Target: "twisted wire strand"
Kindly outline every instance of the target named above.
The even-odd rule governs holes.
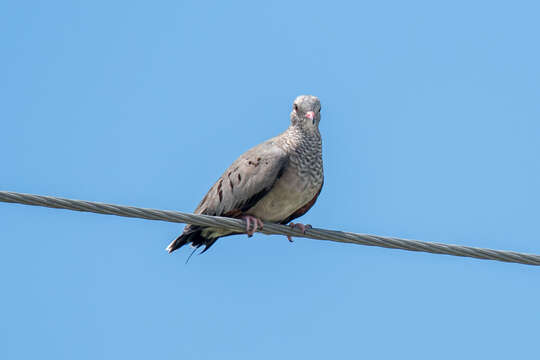
[[[454,245],[397,238],[313,228],[306,230],[305,235],[299,230],[287,226],[271,223],[264,223],[264,228],[258,232],[266,234],[288,235],[313,239],[356,244],[431,253],[526,264],[531,265],[540,265],[540,255],[465,246]],[[246,224],[243,220],[232,218],[184,213],[175,211],[151,209],[53,197],[4,191],[0,191],[0,201],[4,202],[63,209],[119,216],[180,223],[187,223],[196,225],[218,227],[244,232]]]

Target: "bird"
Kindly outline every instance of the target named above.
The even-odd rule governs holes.
[[[322,190],[324,179],[322,152],[322,142],[319,126],[321,115],[321,101],[314,95],[300,95],[293,101],[289,127],[282,133],[248,150],[232,163],[210,189],[197,206],[193,213],[244,219],[246,223],[246,232],[249,238],[264,226],[264,222],[283,224],[298,228],[304,233],[311,225],[290,222],[303,215],[314,205]],[[237,231],[212,227],[188,224],[177,238],[169,244],[166,250],[170,253],[189,243],[195,251],[203,245],[204,249],[199,254],[206,252],[220,237],[244,233]],[[292,242],[291,236],[286,237]]]

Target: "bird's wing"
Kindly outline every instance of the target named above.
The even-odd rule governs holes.
[[[288,163],[288,156],[286,152],[276,145],[276,138],[267,141],[249,150],[238,158],[225,172],[210,189],[195,210],[195,214],[202,214],[220,216],[239,217],[268,193],[283,173]],[[203,252],[207,251],[221,235],[210,236],[201,233],[201,226],[188,224],[184,229],[183,233],[168,246],[167,250],[171,252],[191,242],[193,247],[198,248],[203,245],[205,246]]]
[[[288,155],[283,149],[276,145],[276,138],[267,141],[249,150],[238,158],[223,174],[212,187],[197,207],[194,213],[221,216],[238,217],[254,205],[269,192],[282,174],[288,163]]]

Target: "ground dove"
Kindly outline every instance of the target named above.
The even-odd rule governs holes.
[[[211,188],[194,212],[200,214],[240,218],[246,220],[246,233],[250,236],[264,225],[262,221],[285,224],[305,214],[314,204],[321,191],[323,184],[323,170],[321,137],[318,127],[320,119],[321,104],[316,96],[302,95],[295,99],[290,117],[290,125],[285,132],[258,145],[241,155],[223,174]],[[240,232],[218,228],[187,225],[180,236],[168,246],[167,250],[171,252],[189,243],[196,249],[204,245],[203,254],[221,237],[240,233]],[[289,223],[290,226],[297,227],[304,231],[308,225]]]

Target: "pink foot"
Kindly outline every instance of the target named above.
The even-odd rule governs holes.
[[[310,229],[313,227],[309,224],[307,224],[305,225],[301,223],[295,223],[291,222],[288,226],[289,226],[292,228],[298,228],[305,234],[306,229]],[[291,242],[293,242],[292,237],[288,235],[287,234],[287,239]]]
[[[248,236],[249,237],[253,236],[254,233],[258,230],[262,229],[264,224],[263,223],[259,218],[249,215],[245,215],[240,217],[246,221],[246,232]],[[251,225],[253,222],[253,229],[251,229]]]

